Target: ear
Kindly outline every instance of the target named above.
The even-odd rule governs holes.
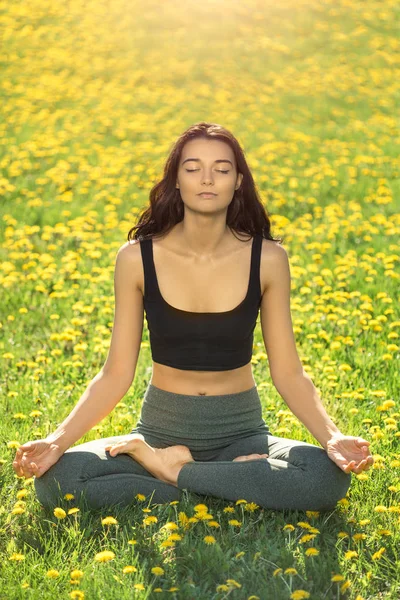
[[[237,188],[239,188],[242,182],[243,178],[243,174],[241,173],[239,173],[237,177],[236,189]]]

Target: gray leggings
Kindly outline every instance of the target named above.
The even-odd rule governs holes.
[[[130,433],[141,433],[151,446],[161,448],[182,444],[189,448],[195,461],[185,464],[179,473],[176,487],[158,479],[126,453],[111,457],[104,447],[120,440],[122,436],[115,436],[91,441],[68,449],[46,473],[34,481],[37,496],[42,505],[49,508],[59,505],[59,499],[68,493],[74,494],[76,503],[83,499],[87,508],[98,508],[117,506],[127,506],[135,500],[136,494],[143,494],[154,503],[160,504],[180,499],[182,489],[202,495],[208,495],[234,502],[241,498],[265,508],[327,511],[334,509],[337,502],[345,496],[351,482],[351,474],[344,473],[328,456],[323,448],[312,444],[272,435],[263,419],[260,399],[256,386],[240,393],[212,396],[184,395],[165,391],[149,384],[144,397],[139,421]],[[268,458],[232,462],[235,457],[254,453],[269,454]]]

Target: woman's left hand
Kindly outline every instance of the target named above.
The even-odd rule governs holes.
[[[369,451],[369,442],[357,436],[346,436],[342,434],[335,434],[327,443],[326,451],[330,459],[342,469],[346,473],[354,472],[358,474],[362,471],[366,471],[374,464],[374,460]]]

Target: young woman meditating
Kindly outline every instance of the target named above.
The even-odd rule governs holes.
[[[151,189],[150,204],[117,253],[115,269],[115,317],[110,348],[105,364],[89,385],[68,417],[46,439],[24,443],[17,451],[13,465],[18,476],[33,477],[38,498],[45,507],[56,506],[60,497],[72,492],[77,500],[83,495],[90,507],[130,504],[138,493],[151,496],[155,504],[180,499],[182,489],[233,501],[244,499],[269,509],[330,510],[345,496],[351,482],[351,474],[369,469],[373,462],[366,439],[342,434],[325,411],[310,377],[305,373],[297,353],[290,311],[290,273],[287,251],[270,233],[270,221],[260,200],[252,176],[239,143],[230,132],[218,125],[201,122],[192,126],[177,139],[166,163],[163,179]],[[322,446],[273,435],[263,419],[260,399],[252,371],[253,334],[259,313],[272,382],[289,407]],[[153,366],[152,376],[144,396],[139,421],[130,433],[71,446],[109,414],[128,391],[133,380],[140,350],[145,312],[149,331]]]

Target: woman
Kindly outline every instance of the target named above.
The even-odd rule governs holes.
[[[152,502],[162,503],[180,499],[182,489],[234,501],[242,498],[270,509],[330,510],[345,496],[351,481],[350,471],[359,473],[374,464],[365,439],[341,434],[324,410],[311,379],[306,375],[297,353],[290,314],[290,274],[287,252],[270,234],[270,221],[259,198],[241,147],[233,135],[219,125],[202,122],[190,127],[176,142],[167,161],[163,179],[151,190],[149,207],[128,234],[128,242],[118,250],[115,271],[115,318],[109,354],[103,367],[85,391],[74,410],[54,432],[45,439],[20,445],[13,465],[18,476],[35,476],[35,488],[42,505],[53,506],[67,493],[85,497],[91,508],[131,503],[137,494],[152,495]],[[260,400],[252,372],[253,333],[259,313],[272,381],[288,405],[323,447],[272,435],[262,417]],[[112,410],[130,388],[134,376],[142,337],[144,309],[149,329],[153,366],[152,378],[146,390],[139,421],[130,434],[91,441],[69,448]]]

